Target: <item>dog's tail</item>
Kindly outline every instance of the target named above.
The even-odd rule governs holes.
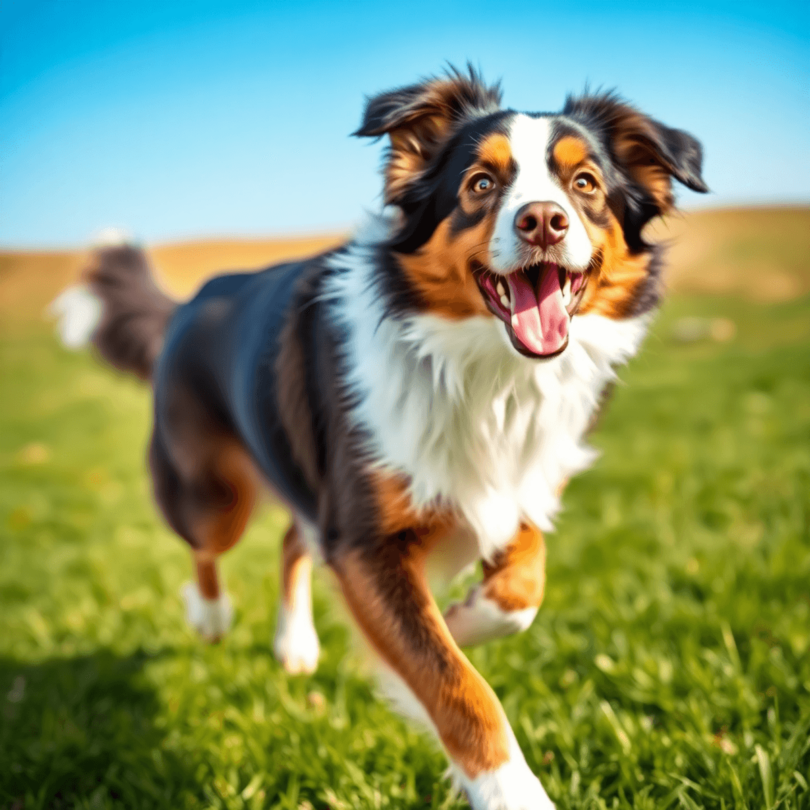
[[[63,342],[69,348],[78,348],[91,342],[104,359],[117,369],[132,373],[145,380],[151,379],[153,367],[162,347],[165,330],[177,303],[157,287],[147,258],[143,250],[115,231],[97,240],[89,262],[83,273],[81,284],[66,289],[51,305],[50,310],[59,320],[58,329]]]

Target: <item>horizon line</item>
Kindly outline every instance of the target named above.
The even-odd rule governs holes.
[[[322,230],[289,229],[285,231],[213,233],[207,234],[182,234],[150,240],[136,235],[132,236],[132,244],[148,246],[152,249],[216,243],[302,242],[306,240],[336,238],[350,235],[360,219],[350,225],[326,227]],[[720,202],[714,204],[708,201],[673,209],[667,216],[735,211],[778,210],[795,210],[810,209],[810,199],[806,200],[758,201],[736,203]],[[0,241],[0,254],[24,253],[68,253],[91,249],[94,236],[89,236],[85,242],[68,244],[64,243],[14,244]],[[103,231],[100,227],[95,233]]]

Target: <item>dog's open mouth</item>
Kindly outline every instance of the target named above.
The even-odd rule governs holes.
[[[564,350],[568,342],[570,320],[575,313],[582,298],[587,282],[586,273],[573,271],[553,263],[537,263],[505,275],[495,274],[482,267],[474,273],[489,309],[505,323],[511,340],[516,349],[526,356],[547,358],[557,355]]]

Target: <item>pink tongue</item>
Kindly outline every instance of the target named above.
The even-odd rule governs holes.
[[[509,275],[508,280],[514,306],[515,318],[512,322],[513,331],[521,343],[534,354],[541,355],[553,354],[564,346],[568,333],[569,317],[563,302],[557,265],[551,264],[543,266],[539,289],[536,293],[525,273],[521,271]]]

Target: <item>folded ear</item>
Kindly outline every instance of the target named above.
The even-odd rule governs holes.
[[[702,177],[702,149],[700,143],[687,132],[670,128],[641,113],[612,94],[595,96],[568,97],[563,113],[581,121],[602,133],[612,153],[612,157],[627,174],[647,191],[651,202],[656,209],[651,215],[667,213],[674,205],[671,183],[672,177],[694,191],[705,193],[709,190]]]
[[[487,87],[471,66],[466,74],[452,68],[446,77],[431,79],[416,85],[401,88],[370,98],[367,103],[362,124],[353,135],[357,136],[378,137],[387,134],[390,139],[390,148],[387,155],[385,199],[387,203],[399,204],[405,191],[424,171],[461,122],[472,115],[481,115],[497,110],[500,103],[500,90],[498,86]]]

